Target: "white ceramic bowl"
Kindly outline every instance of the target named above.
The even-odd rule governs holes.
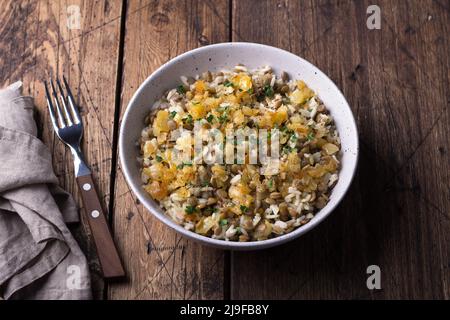
[[[134,94],[128,105],[121,124],[119,142],[121,166],[127,181],[133,191],[144,206],[161,221],[181,234],[189,238],[208,245],[225,249],[240,250],[250,250],[266,248],[281,244],[296,238],[312,229],[327,217],[343,198],[351,183],[356,168],[358,156],[358,138],[356,124],[350,108],[345,98],[333,82],[319,69],[307,61],[289,52],[270,46],[252,43],[222,43],[203,47],[187,52],[171,60],[162,66],[146,79]],[[166,215],[156,202],[143,190],[140,175],[140,169],[136,159],[139,153],[136,143],[144,126],[144,119],[151,109],[153,102],[159,99],[165,90],[176,87],[180,82],[180,75],[193,76],[208,70],[212,71],[233,67],[240,63],[252,69],[269,64],[278,75],[283,71],[288,72],[292,79],[303,79],[311,89],[317,92],[334,119],[340,136],[342,145],[341,160],[342,167],[339,174],[339,179],[331,194],[329,203],[316,214],[310,222],[285,235],[276,238],[255,242],[237,242],[218,240],[199,235],[178,225]]]

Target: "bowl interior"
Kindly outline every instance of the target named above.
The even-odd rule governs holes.
[[[286,242],[312,229],[330,213],[342,198],[350,185],[356,167],[358,155],[358,140],[356,124],[350,108],[345,98],[336,86],[326,75],[313,65],[300,57],[280,49],[264,45],[249,43],[225,43],[203,47],[187,52],[173,59],[161,67],[145,80],[136,92],[130,101],[121,124],[119,143],[121,165],[127,181],[134,192],[142,203],[157,217],[165,223],[188,237],[218,247],[229,249],[257,249],[269,247]],[[231,68],[240,63],[252,69],[269,64],[278,75],[283,71],[287,71],[291,78],[304,80],[310,88],[316,91],[334,118],[341,140],[342,147],[341,158],[341,168],[338,181],[331,194],[329,203],[321,210],[315,216],[310,222],[288,234],[272,239],[256,242],[242,243],[211,239],[186,230],[167,217],[159,207],[142,188],[139,165],[135,159],[140,153],[135,144],[144,126],[144,119],[150,110],[154,102],[160,98],[164,91],[176,87],[180,82],[180,75],[191,76],[210,70],[215,71],[226,68]]]

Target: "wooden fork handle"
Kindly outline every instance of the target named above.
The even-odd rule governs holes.
[[[101,267],[104,278],[110,278],[123,277],[125,274],[122,264],[113,240],[111,233],[94,185],[92,175],[88,175],[80,176],[76,178],[78,185],[80,189],[84,206],[84,212],[86,220],[88,221],[95,244]]]

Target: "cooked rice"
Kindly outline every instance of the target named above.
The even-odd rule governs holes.
[[[237,66],[233,69],[216,72],[207,72],[194,78],[181,76],[179,87],[170,90],[157,102],[147,118],[140,141],[143,187],[173,220],[188,230],[213,238],[234,241],[251,241],[268,239],[288,233],[311,220],[318,211],[326,205],[331,191],[338,179],[340,139],[332,118],[320,99],[303,81],[289,80],[287,74],[277,77],[268,65],[251,71],[244,66]],[[250,128],[279,129],[280,155],[280,169],[277,175],[261,175],[258,164],[209,164],[185,163],[172,158],[173,153],[180,145],[192,149],[193,142],[189,135],[193,132],[194,122],[199,122],[204,129],[215,128],[224,133],[226,129]]]

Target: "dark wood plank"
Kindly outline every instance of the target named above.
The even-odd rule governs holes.
[[[234,41],[253,41],[274,45],[296,53],[317,65],[336,82],[350,102],[358,122],[362,146],[359,170],[348,196],[332,216],[314,231],[293,243],[265,251],[232,254],[231,298],[365,298],[450,298],[449,197],[449,74],[449,5],[444,1],[379,1],[383,18],[381,30],[367,30],[366,23],[368,1],[232,1],[232,26],[228,25],[229,1],[128,1],[124,73],[121,108],[122,113],[134,90],[159,65],[178,54],[197,46],[228,40],[229,31]],[[3,1],[0,5],[0,85],[5,85],[20,79],[24,81],[25,92],[35,98],[41,135],[54,154],[55,169],[63,186],[77,196],[70,154],[55,137],[50,129],[41,80],[51,74],[65,72],[83,108],[83,120],[87,127],[83,148],[92,167],[106,210],[109,200],[116,76],[122,1],[75,1],[81,8],[81,30],[67,29],[67,1],[23,1]],[[118,167],[115,189],[115,235],[129,271],[130,281],[110,286],[109,298],[206,298],[221,299],[228,287],[222,283],[226,268],[223,252],[202,247],[182,239],[150,216],[133,198]],[[91,263],[95,296],[103,297],[103,284],[99,276],[95,249],[81,227],[75,232]],[[376,264],[382,268],[382,291],[372,291],[366,289],[366,266]]]
[[[211,249],[186,240],[162,224],[139,204],[130,190],[118,166],[115,190],[114,228],[120,250],[123,254],[129,279],[125,283],[110,285],[107,296],[112,299],[222,299],[224,295],[223,277],[224,271],[224,255],[222,251]],[[229,12],[228,1],[130,1],[127,9],[121,111],[122,115],[130,98],[138,87],[155,69],[168,60],[183,52],[199,46],[228,40],[228,28],[226,24]]]
[[[448,3],[437,1],[378,1],[382,17],[381,30],[367,30],[366,24],[368,1],[232,1],[233,40],[265,43],[287,49],[314,63],[334,80],[348,99],[357,120],[361,139],[361,157],[357,175],[349,193],[336,211],[316,229],[302,238],[281,247],[255,253],[233,253],[232,260],[231,297],[235,299],[359,298],[368,299],[393,298],[449,298],[449,273],[450,251],[448,230],[450,226],[448,131],[449,76]],[[369,291],[366,286],[366,267],[372,264],[380,265],[382,275],[382,291]]]
[[[0,85],[3,86],[21,79],[24,84],[24,93],[33,96],[36,107],[40,135],[52,152],[55,171],[63,187],[74,195],[81,205],[73,171],[72,158],[69,150],[56,138],[51,127],[44,96],[43,81],[51,76],[65,74],[82,109],[82,116],[85,129],[82,148],[93,173],[104,209],[108,210],[111,168],[115,89],[122,0],[106,1],[55,1],[31,0],[29,1],[2,1],[0,5]],[[85,232],[87,223],[73,230],[90,263],[93,285],[94,297],[103,298],[103,283],[101,279],[94,246]],[[80,10],[80,29],[69,29],[67,23],[69,5],[77,5]]]

